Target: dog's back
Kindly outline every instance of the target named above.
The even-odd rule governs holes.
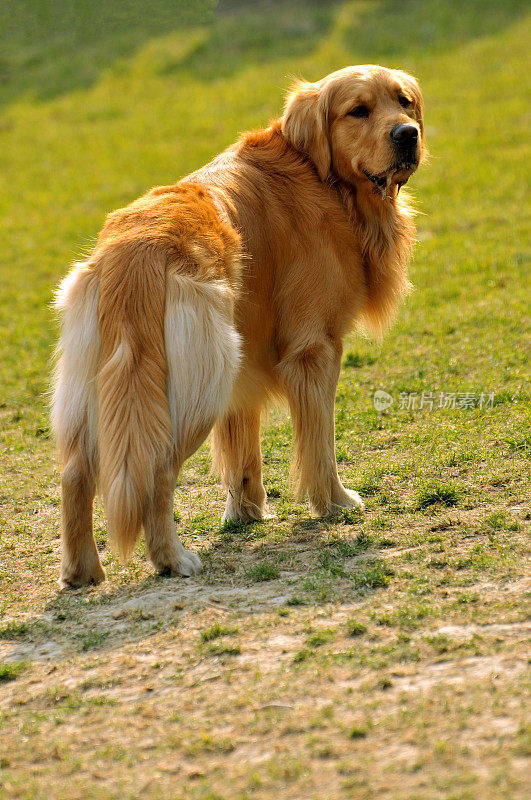
[[[175,474],[183,460],[200,445],[229,399],[239,359],[239,339],[232,325],[232,311],[240,264],[239,236],[221,219],[211,198],[203,190],[184,184],[157,188],[126,208],[109,215],[91,259],[75,266],[60,286],[55,306],[64,313],[52,417],[63,465],[63,585],[87,582],[87,574],[81,574],[74,544],[91,534],[91,508],[96,482],[101,487],[111,540],[124,557],[130,552],[151,510],[162,473]],[[89,579],[102,579],[103,573],[95,547],[85,564]],[[176,565],[160,563],[160,569],[175,569]]]

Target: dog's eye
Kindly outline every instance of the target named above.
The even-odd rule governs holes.
[[[358,118],[363,118],[368,117],[370,112],[368,107],[364,105],[360,105],[355,108],[352,111],[348,112],[348,115]]]
[[[399,95],[398,100],[400,104],[403,108],[406,108],[410,106],[412,101],[409,99],[404,95]]]

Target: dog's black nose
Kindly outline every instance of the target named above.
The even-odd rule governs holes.
[[[393,142],[398,146],[402,148],[410,148],[416,145],[418,138],[418,130],[416,126],[412,124],[396,124],[390,132],[390,136]]]

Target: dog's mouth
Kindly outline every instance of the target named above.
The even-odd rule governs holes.
[[[368,171],[364,170],[363,171],[365,175],[378,189],[382,190],[387,188],[388,182],[388,176],[386,175],[379,176],[370,174]]]
[[[385,172],[378,175],[372,174],[366,170],[362,170],[366,178],[374,184],[376,190],[384,197],[388,195],[389,187],[393,184],[397,184],[397,194],[405,183],[406,184],[409,178],[418,167],[418,161],[409,161],[407,162],[401,162],[395,165]]]

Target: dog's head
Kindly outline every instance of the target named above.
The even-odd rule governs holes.
[[[281,124],[282,132],[291,143],[314,163],[321,180],[340,179],[348,183],[386,195],[391,184],[401,186],[417,168],[424,155],[423,102],[419,86],[414,78],[403,72],[372,65],[343,68],[315,83],[299,82],[289,94]]]

